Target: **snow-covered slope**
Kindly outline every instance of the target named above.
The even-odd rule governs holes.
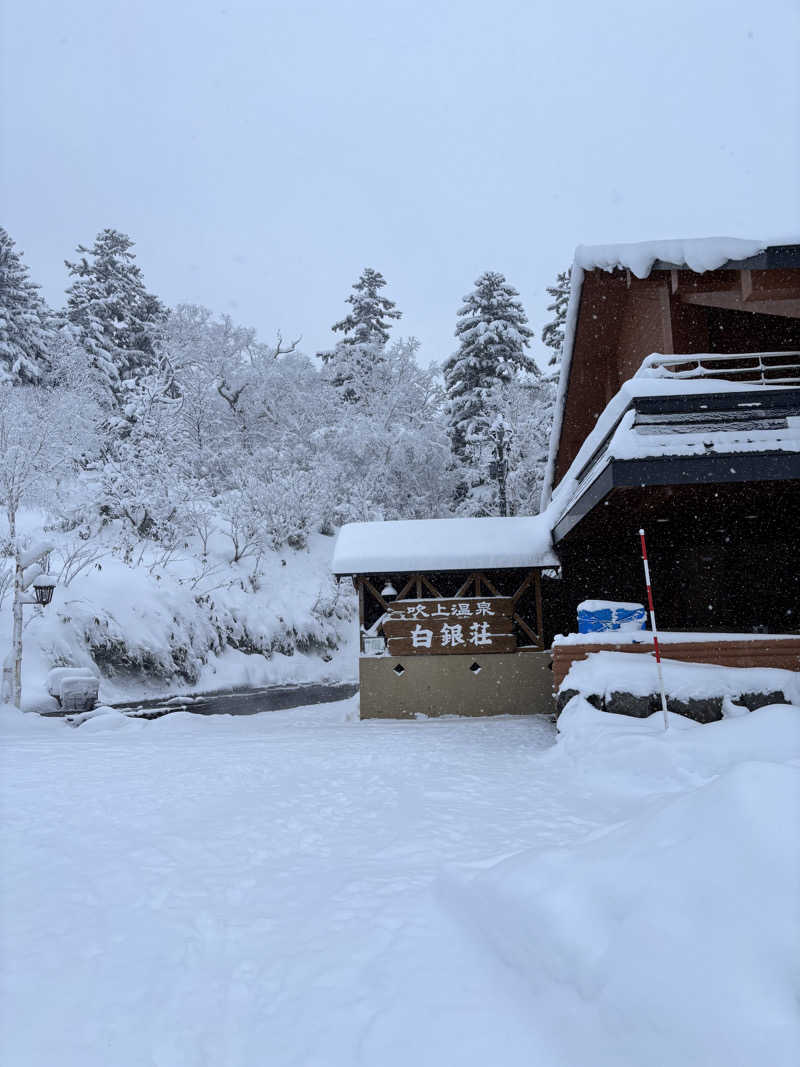
[[[154,557],[126,562],[107,550],[68,584],[58,584],[52,602],[45,610],[26,608],[23,668],[23,706],[45,708],[51,704],[44,682],[51,667],[86,665],[101,675],[100,700],[106,702],[179,691],[206,691],[238,685],[261,685],[276,682],[351,679],[356,669],[353,591],[337,587],[329,571],[334,538],[315,534],[304,549],[285,548],[232,564],[223,544],[211,544],[204,564],[196,544],[164,561]],[[7,652],[11,629],[9,593],[0,612],[0,661]],[[57,572],[67,546],[57,533],[50,536],[57,546],[50,565]],[[25,517],[33,530],[42,517],[30,514]]]

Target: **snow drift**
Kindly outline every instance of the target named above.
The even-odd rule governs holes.
[[[640,795],[637,812],[572,847],[518,853],[456,888],[461,910],[512,970],[555,1049],[554,1061],[563,1064],[702,1064],[707,1067],[789,1066],[800,1054],[800,1023],[796,1008],[800,985],[796,963],[800,946],[800,851],[797,846],[796,812],[800,811],[800,707],[767,707],[745,717],[702,727],[671,716],[675,729],[664,735],[655,720],[642,722],[598,712],[576,696],[560,719],[561,738],[555,751],[541,758],[559,766],[575,788]]]

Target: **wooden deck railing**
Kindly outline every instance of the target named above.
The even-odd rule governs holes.
[[[756,352],[735,354],[727,353],[679,354],[654,354],[647,357],[636,373],[636,377],[655,377],[669,379],[722,379],[771,385],[800,385],[800,352]]]

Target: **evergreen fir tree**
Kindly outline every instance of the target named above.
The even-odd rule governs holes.
[[[353,310],[343,319],[331,326],[333,331],[343,333],[343,337],[332,350],[319,353],[323,361],[329,365],[328,375],[343,399],[351,403],[361,401],[365,382],[374,366],[382,361],[385,347],[389,339],[389,320],[402,318],[393,301],[378,292],[387,285],[382,275],[371,268],[365,268],[347,299]]]
[[[21,254],[16,251],[15,243],[6,230],[0,227],[0,381],[15,384],[37,384],[49,366],[48,351],[54,338],[55,326],[53,317],[39,293],[39,287],[30,280],[28,267],[23,263]]]
[[[511,428],[503,412],[503,389],[522,371],[538,377],[538,368],[526,352],[534,335],[516,291],[499,272],[487,271],[476,280],[474,290],[464,298],[455,332],[460,343],[457,351],[444,365],[449,430],[452,452],[465,468],[465,477],[458,491],[459,510],[472,514],[510,514],[507,484],[510,456],[513,443]]]
[[[157,363],[155,345],[166,316],[165,310],[159,299],[145,289],[141,270],[135,262],[133,243],[128,236],[113,229],[105,229],[98,234],[92,247],[78,246],[79,262],[66,264],[75,280],[68,290],[67,312],[69,320],[79,328],[81,340],[109,397],[116,406],[122,406],[125,396],[140,379],[152,373]]]
[[[378,293],[387,284],[381,273],[370,268],[365,268],[358,280],[353,286],[353,291],[346,302],[352,305],[353,310],[343,319],[331,326],[333,331],[343,333],[341,344],[347,345],[366,344],[374,344],[385,345],[389,339],[389,328],[388,319],[400,320],[401,315],[394,302]]]
[[[555,285],[546,289],[553,301],[546,310],[555,313],[553,320],[544,326],[541,337],[542,342],[552,350],[548,365],[560,368],[562,350],[564,341],[566,316],[570,292],[571,268],[558,274]]]
[[[499,272],[487,271],[476,280],[474,290],[464,298],[464,303],[459,311],[455,335],[460,340],[459,349],[443,364],[447,392],[450,433],[453,451],[460,459],[465,459],[470,440],[486,440],[494,419],[492,396],[497,387],[511,380],[517,372],[522,371],[538,374],[538,368],[525,351],[534,335],[516,291]]]

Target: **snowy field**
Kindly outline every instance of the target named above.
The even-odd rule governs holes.
[[[104,715],[75,728],[9,711],[2,714],[2,895],[0,899],[0,1062],[17,1067],[290,1067],[469,1065],[513,1067],[787,1066],[798,1062],[798,812],[800,808],[800,709],[774,707],[704,727],[674,717],[665,736],[657,720],[626,720],[596,711],[576,697],[562,716],[559,741],[548,718],[360,723],[354,701],[243,718],[202,718],[179,713],[149,723]]]

